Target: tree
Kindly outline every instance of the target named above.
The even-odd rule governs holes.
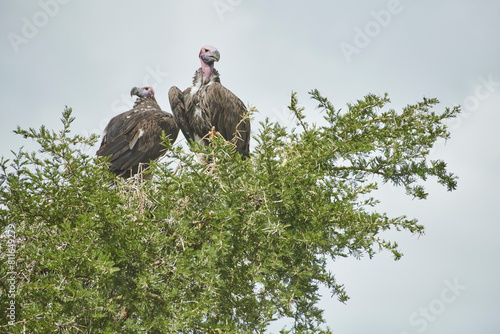
[[[153,180],[144,182],[119,180],[107,171],[106,160],[85,154],[85,145],[95,145],[97,137],[70,136],[71,109],[64,110],[62,131],[16,129],[15,133],[39,142],[40,151],[31,153],[21,150],[9,160],[1,158],[0,214],[2,230],[15,229],[15,236],[4,233],[3,240],[15,240],[15,270],[9,270],[7,252],[0,256],[0,318],[10,332],[113,333],[139,333],[264,332],[271,320],[286,317],[294,318],[294,326],[281,332],[330,332],[322,327],[322,310],[317,307],[319,285],[326,285],[342,303],[348,299],[347,293],[327,267],[327,260],[350,256],[373,255],[383,249],[390,251],[396,260],[402,256],[396,242],[382,239],[378,234],[389,229],[404,230],[421,235],[425,228],[414,219],[388,216],[375,210],[378,200],[369,195],[380,185],[387,182],[403,187],[410,196],[422,199],[428,196],[421,182],[432,176],[449,190],[456,189],[456,177],[447,171],[445,162],[428,160],[429,151],[438,139],[450,137],[445,121],[459,114],[458,106],[438,114],[431,109],[439,101],[427,98],[398,112],[387,108],[389,97],[370,95],[347,106],[347,111],[338,110],[316,90],[310,93],[324,115],[326,126],[308,124],[294,92],[289,108],[297,118],[297,129],[288,129],[267,120],[254,138],[256,145],[249,159],[241,159],[234,147],[215,132],[211,133],[209,146],[192,145],[190,153],[164,139],[169,150],[164,161],[152,164]],[[195,163],[194,153],[210,155],[209,165]],[[13,300],[16,320],[9,327],[8,308]],[[9,274],[15,279],[15,296],[9,297]]]

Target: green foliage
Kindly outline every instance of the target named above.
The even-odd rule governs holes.
[[[428,195],[418,181],[433,176],[449,190],[456,188],[456,177],[448,173],[444,161],[427,161],[429,150],[438,139],[449,137],[444,121],[456,115],[460,109],[447,109],[441,115],[431,111],[436,99],[426,99],[399,112],[381,110],[389,101],[387,96],[370,95],[348,106],[347,112],[337,111],[318,91],[310,93],[325,114],[326,126],[309,125],[293,93],[289,109],[295,114],[299,128],[290,130],[266,120],[254,140],[256,145],[250,158],[242,160],[229,143],[214,134],[209,147],[194,145],[189,153],[163,139],[170,150],[162,163],[152,164],[153,180],[143,182],[118,179],[107,171],[106,160],[84,154],[84,145],[95,145],[97,138],[70,137],[71,109],[66,109],[62,117],[63,129],[56,133],[42,127],[39,131],[17,129],[16,133],[37,141],[41,148],[35,153],[20,151],[10,160],[1,160],[0,216],[2,229],[13,225],[16,231],[15,282],[16,321],[14,326],[5,325],[8,331],[38,333],[139,333],[263,332],[272,320],[287,317],[295,319],[290,332],[330,332],[321,328],[323,311],[317,307],[319,285],[326,285],[342,303],[348,299],[343,287],[327,269],[327,260],[339,257],[373,255],[382,249],[390,250],[396,259],[402,257],[396,243],[382,239],[379,234],[387,229],[405,230],[418,234],[423,233],[423,226],[405,217],[390,217],[373,209],[377,202],[370,194],[380,183],[389,182],[405,188],[408,194],[422,199]],[[0,257],[0,320],[7,325],[7,308],[10,304],[7,257],[4,252]],[[193,152],[206,154],[209,164],[196,163]]]

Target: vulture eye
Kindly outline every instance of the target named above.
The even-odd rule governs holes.
[[[209,50],[207,49],[203,50],[206,52],[209,52]]]

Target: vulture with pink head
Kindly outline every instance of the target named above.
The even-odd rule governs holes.
[[[166,153],[166,148],[161,145],[161,140],[162,130],[170,139],[171,143],[175,142],[179,129],[172,114],[162,111],[155,98],[152,86],[144,86],[139,88],[135,86],[131,91],[131,96],[136,95],[137,97],[133,109],[113,117],[106,126],[100,148],[97,152],[97,156],[110,156],[108,161],[110,164],[109,170],[119,176],[125,178],[131,177],[142,170],[148,167],[151,160],[155,160]]]
[[[208,144],[207,135],[213,128],[223,136],[225,140],[230,141],[234,144],[238,152],[244,156],[249,156],[250,126],[250,121],[247,116],[247,110],[244,103],[228,89],[221,84],[218,71],[214,67],[214,63],[220,59],[220,52],[212,46],[205,46],[200,49],[199,57],[201,61],[201,67],[195,73],[192,86],[183,91],[174,86],[169,89],[169,100],[174,117],[180,129],[188,141],[198,142],[203,139],[204,144]]]

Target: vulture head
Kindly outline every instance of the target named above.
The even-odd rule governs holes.
[[[215,47],[206,45],[202,47],[199,54],[199,57],[201,61],[201,65],[203,77],[203,84],[207,84],[210,80],[214,67],[214,62],[219,61],[220,57],[220,53]]]
[[[155,94],[153,89],[152,86],[146,85],[145,86],[139,87],[133,87],[130,93],[131,97],[135,95],[142,98],[147,97],[154,97],[154,93]]]
[[[199,57],[202,63],[202,64],[206,64],[209,65],[214,63],[215,62],[220,60],[220,54],[218,50],[215,47],[207,45],[202,47],[199,54]]]

